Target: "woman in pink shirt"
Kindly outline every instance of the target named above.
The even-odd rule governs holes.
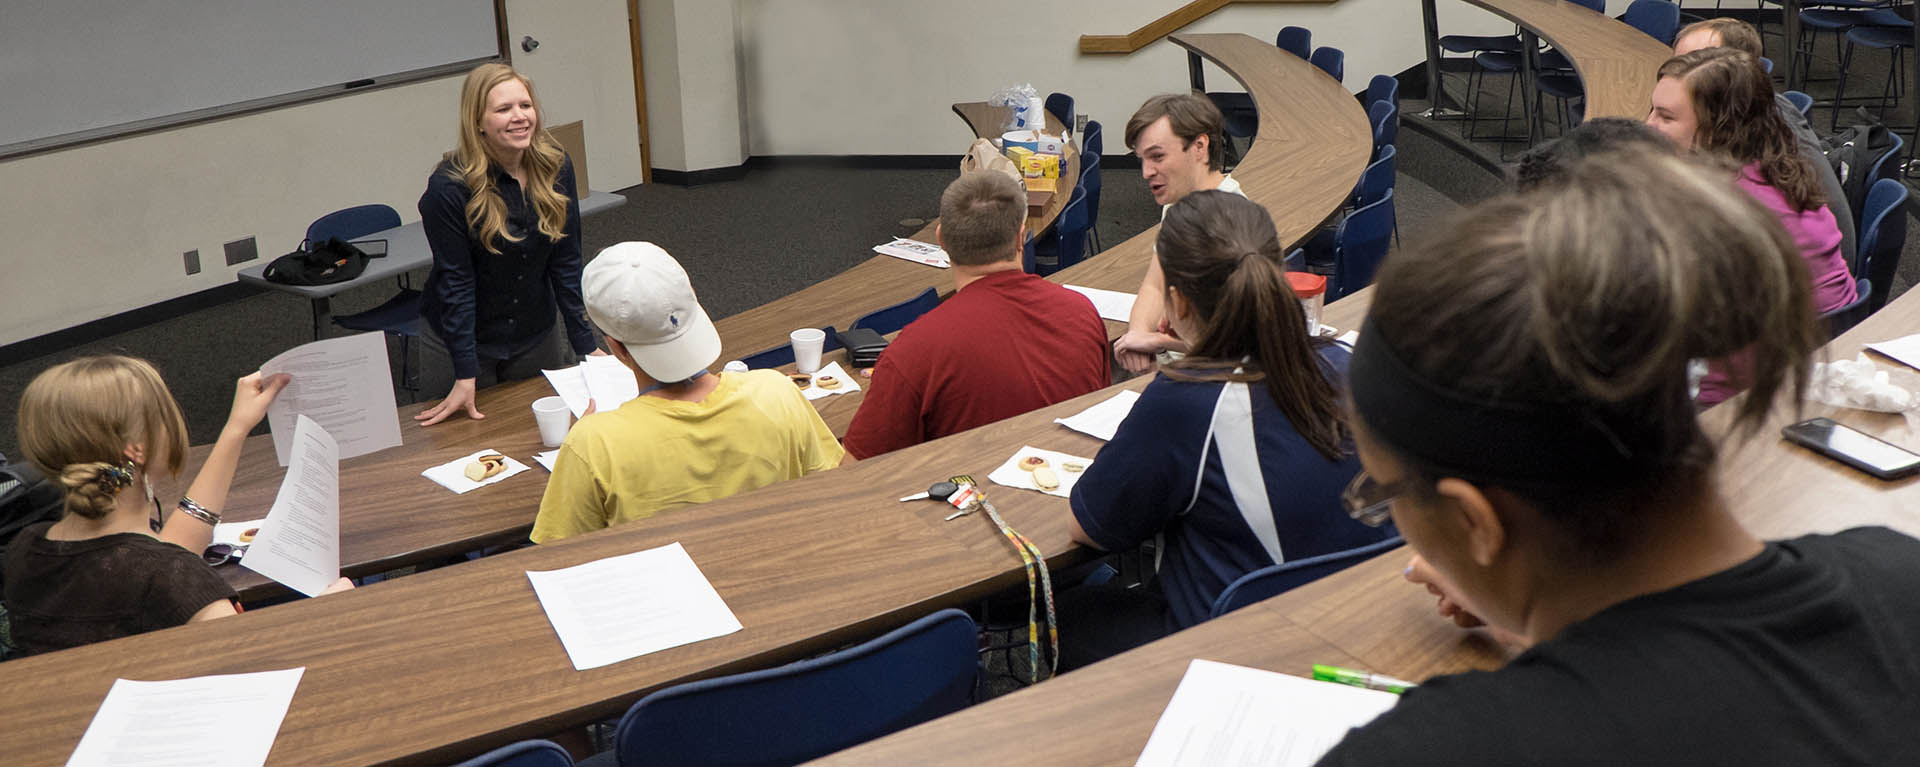
[[[1834,218],[1826,207],[1816,169],[1797,151],[1791,131],[1775,110],[1771,80],[1756,60],[1744,52],[1728,48],[1706,48],[1668,59],[1659,70],[1647,124],[1670,138],[1678,147],[1726,160],[1739,171],[1735,182],[1775,216],[1796,246],[1807,267],[1816,312],[1824,313],[1847,305],[1857,298],[1855,283],[1841,250],[1842,238]],[[1738,354],[1725,363],[1711,362],[1696,401],[1702,407],[1718,403],[1742,389]]]

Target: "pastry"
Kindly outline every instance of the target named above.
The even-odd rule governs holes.
[[[1029,456],[1022,459],[1018,464],[1019,468],[1025,471],[1033,472],[1048,465],[1047,459],[1037,456]]]
[[[811,375],[795,373],[789,376],[796,386],[803,388],[808,387],[812,381]]]
[[[239,534],[238,539],[241,543],[251,543],[260,531],[260,528],[256,527],[254,528],[249,528]]]
[[[494,453],[480,455],[477,460],[483,463],[495,463],[504,464],[506,459],[504,455]]]
[[[840,388],[842,384],[836,377],[830,376],[821,376],[816,379],[815,383],[819,388],[827,390],[834,390]]]
[[[503,472],[506,468],[504,461],[500,462],[487,462],[483,464],[486,468],[483,474],[483,479],[495,476]]]
[[[465,477],[471,481],[478,482],[487,477],[488,465],[477,461],[469,463],[465,468],[463,472]]]
[[[1071,473],[1078,473],[1085,470],[1086,465],[1078,462],[1064,462],[1061,466],[1061,470]]]
[[[1043,465],[1032,469],[1032,475],[1035,486],[1042,490],[1054,490],[1060,486],[1059,478],[1051,468]]]

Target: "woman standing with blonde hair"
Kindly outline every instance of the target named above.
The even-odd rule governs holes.
[[[282,375],[265,380],[257,373],[239,379],[228,421],[184,497],[164,520],[150,480],[155,473],[178,474],[186,464],[187,432],[178,407],[157,371],[144,361],[121,355],[80,358],[46,370],[29,383],[20,400],[19,444],[31,462],[65,489],[65,514],[58,521],[25,527],[7,548],[4,564],[4,596],[15,646],[22,655],[52,651],[236,613],[236,594],[201,556],[221,515],[243,442],[289,379]],[[342,578],[336,589],[352,585]]]
[[[453,380],[443,401],[415,416],[424,425],[432,425],[463,409],[472,418],[484,418],[475,405],[475,391],[498,382],[536,376],[542,368],[561,368],[597,348],[593,332],[585,317],[580,282],[582,264],[578,199],[571,160],[544,127],[530,81],[505,64],[488,63],[471,70],[463,84],[458,143],[435,168],[418,206],[435,260],[424,293],[422,313],[428,327],[427,346],[448,356]],[[555,313],[565,322],[565,336],[555,332]]]

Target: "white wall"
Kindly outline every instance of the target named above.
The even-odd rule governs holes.
[[[312,219],[330,210],[371,201],[393,205],[407,221],[419,218],[414,206],[435,161],[453,143],[460,78],[451,77],[196,125],[0,163],[0,263],[7,269],[0,309],[0,344],[14,342],[234,281],[222,255],[222,243],[254,235],[263,261],[295,247]],[[515,55],[534,79],[550,124],[585,120],[591,178],[597,187],[615,190],[641,181],[624,0],[508,0],[511,40],[532,33],[543,45],[536,53]],[[181,253],[198,248],[203,272],[185,276]]]
[[[652,145],[650,160],[656,169],[692,171],[739,166],[747,159],[743,125],[747,115],[742,103],[741,49],[737,45],[740,33],[734,0],[641,0],[642,30],[649,123]]]
[[[876,3],[865,0],[738,0],[750,155],[959,154],[973,137],[948,106],[954,102],[983,100],[1006,85],[1029,81],[1043,94],[1054,90],[1075,95],[1078,111],[1104,123],[1110,130],[1107,153],[1121,153],[1120,127],[1146,96],[1187,88],[1185,50],[1163,40],[1131,55],[1081,55],[1076,48],[1080,34],[1125,34],[1179,6],[1185,0],[1062,0],[1045,4],[1016,0],[976,0],[966,3]],[[1329,5],[1235,5],[1188,27],[1189,32],[1243,32],[1269,41],[1282,25],[1310,27],[1316,44],[1344,49],[1346,85],[1357,92],[1376,73],[1394,74],[1425,59],[1417,0],[1340,0]],[[1511,32],[1512,24],[1457,0],[1437,0],[1442,33],[1489,34]],[[1238,90],[1233,80],[1209,65],[1209,90]]]

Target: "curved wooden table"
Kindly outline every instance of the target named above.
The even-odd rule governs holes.
[[[1042,410],[844,467],[631,524],[393,580],[344,593],[1,664],[0,753],[21,764],[58,764],[71,752],[114,678],[159,679],[305,666],[307,670],[272,750],[268,764],[445,763],[509,742],[616,715],[644,694],[662,686],[790,661],[881,633],[941,607],[962,605],[1024,580],[1021,562],[983,514],[946,522],[941,504],[900,504],[896,497],[957,472],[983,476],[1025,443],[1091,456],[1101,443],[1051,423],[1115,394],[1147,385],[1145,377]],[[1234,72],[1269,110],[1239,177],[1249,196],[1273,209],[1289,243],[1301,238],[1345,200],[1364,166],[1371,138],[1358,103],[1335,82],[1270,45],[1236,34],[1178,39]],[[573,671],[524,574],[680,541],[746,628],[740,632],[584,672]],[[420,468],[485,446],[523,457],[537,440],[525,403],[546,384],[533,380],[481,393],[488,420],[405,430],[409,445],[342,465],[343,525],[381,525],[382,534],[416,542],[489,528],[525,527],[538,503],[541,481],[507,481],[467,496],[448,496],[416,476]],[[1003,515],[1062,566],[1090,555],[1068,539],[1066,499],[1001,488],[994,495]],[[1059,280],[1132,291],[1150,253],[1151,231],[1056,276]],[[243,468],[249,487],[278,485],[268,448],[256,441]],[[1329,323],[1356,322],[1361,301],[1330,306]]]

